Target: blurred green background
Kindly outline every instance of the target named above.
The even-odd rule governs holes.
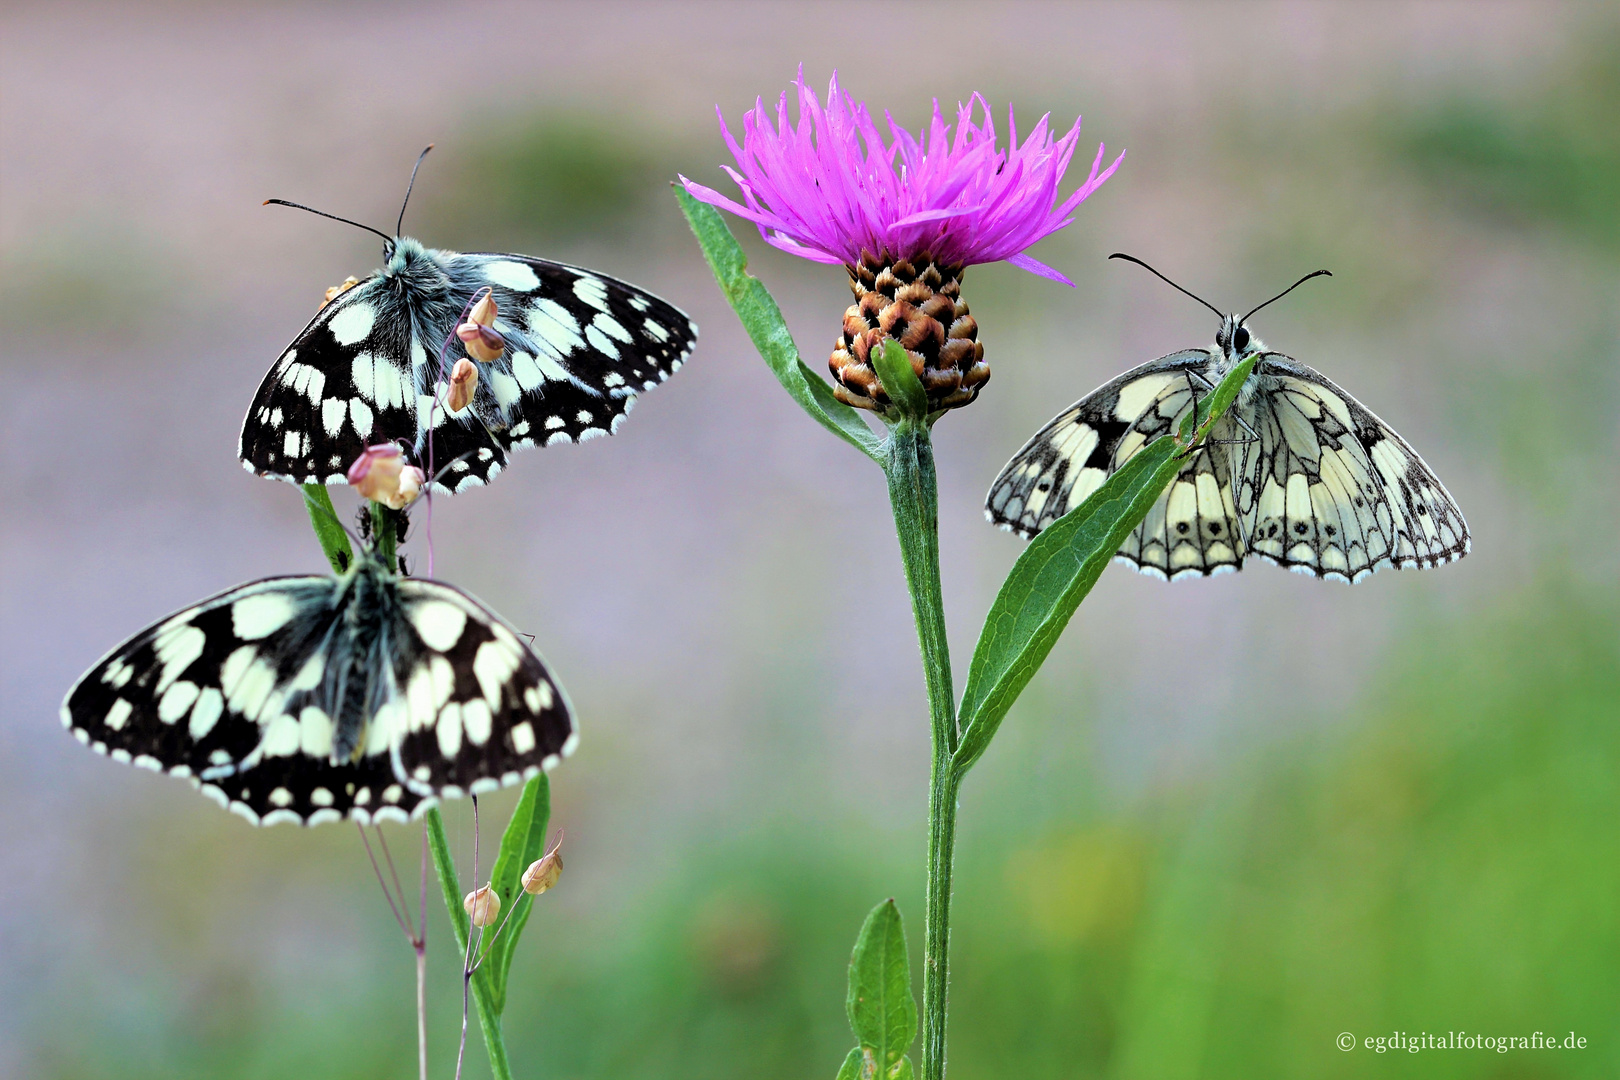
[[[864,911],[893,894],[919,939],[927,728],[920,677],[880,475],[787,402],[720,301],[664,185],[679,172],[715,184],[726,155],[714,123],[786,88],[799,62],[909,125],[978,89],[1028,128],[1042,111],[1130,154],[1120,171],[1038,255],[1077,280],[1071,291],[1003,266],[973,269],[965,284],[995,376],[979,403],[939,425],[946,596],[959,672],[1018,541],[982,523],[982,494],[1006,458],[1049,416],[1120,369],[1212,337],[1209,313],[1106,253],[1136,253],[1224,309],[1250,305],[1312,268],[1333,269],[1255,324],[1268,343],[1323,370],[1399,428],[1446,480],[1476,534],[1471,558],[1431,573],[1384,573],[1350,590],[1266,568],[1172,587],[1111,568],[965,788],[957,880],[950,1075],[1043,1078],[1599,1077],[1620,1073],[1620,482],[1620,19],[1608,4],[642,4],[8,6],[0,16],[0,243],[3,247],[0,537],[0,1076],[54,1078],[415,1076],[411,964],[349,826],[254,831],[183,787],[85,754],[59,731],[55,708],[70,681],[116,640],[177,606],[236,581],[322,565],[293,491],[245,476],[233,461],[236,424],[257,381],[332,283],[376,265],[372,237],[258,202],[274,195],[389,224],[415,151],[434,140],[406,229],[441,247],[518,250],[588,264],[647,285],[693,313],[704,331],[696,358],[608,441],[523,454],[496,486],[436,506],[437,573],[491,599],[535,637],[580,707],[584,743],[554,778],[555,823],[569,830],[569,871],[536,910],[514,965],[506,1029],[518,1075],[551,1078],[830,1078],[851,1041],[842,1014],[844,965]],[[816,368],[848,300],[840,274],[777,253],[737,228]],[[1366,1035],[1583,1035],[1586,1050],[1370,1052]],[[460,1006],[456,962],[436,912],[430,1008],[434,1075],[450,1075]],[[414,876],[417,829],[389,827],[392,849]],[[455,804],[446,816],[470,859],[471,815]],[[486,800],[486,841],[511,806],[511,793]],[[488,1074],[475,1036],[470,1075]]]

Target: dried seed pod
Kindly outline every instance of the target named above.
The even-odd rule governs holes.
[[[499,358],[505,349],[505,340],[498,331],[489,326],[474,322],[468,322],[457,326],[456,335],[463,343],[468,355],[474,359],[487,363]]]
[[[488,327],[492,326],[498,314],[498,308],[491,294],[487,292],[474,305],[468,315],[469,322]]]
[[[532,863],[524,872],[521,878],[523,890],[533,895],[540,895],[555,885],[560,876],[563,864],[560,854],[560,840],[559,845],[540,859]]]
[[[325,291],[324,299],[318,311],[329,305],[333,300],[359,283],[359,279],[350,274],[341,284],[330,287]]]
[[[453,413],[458,413],[467,407],[473,400],[476,394],[479,376],[477,367],[470,359],[462,358],[457,360],[451,372],[446,402],[446,407]]]
[[[488,885],[468,893],[464,899],[464,908],[475,927],[487,927],[495,923],[500,911],[501,903],[499,896]]]

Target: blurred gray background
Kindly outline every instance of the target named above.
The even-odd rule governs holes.
[[[1023,543],[982,521],[982,496],[1004,461],[1051,415],[1123,368],[1213,338],[1210,313],[1108,252],[1133,252],[1224,309],[1246,309],[1318,266],[1333,270],[1255,320],[1268,344],[1318,367],[1398,428],[1444,479],[1473,526],[1475,553],[1458,565],[1340,587],[1268,568],[1172,587],[1111,567],[965,788],[951,1058],[955,1076],[1609,1076],[1620,1066],[1616,613],[1620,375],[1620,21],[1613,6],[1537,3],[643,4],[9,4],[0,15],[0,355],[7,391],[0,399],[0,1077],[414,1076],[410,952],[399,940],[351,826],[255,831],[174,782],[93,757],[61,732],[56,709],[72,679],[121,638],[191,600],[250,578],[323,568],[295,489],[245,474],[233,456],[240,418],[259,379],[334,283],[378,265],[374,236],[261,202],[279,196],[388,228],[419,148],[432,141],[405,227],[431,246],[521,252],[585,264],[647,286],[691,313],[702,329],[696,356],[609,440],[521,453],[494,487],[435,503],[436,569],[532,633],[580,711],[583,743],[552,781],[570,863],[519,947],[507,1024],[520,1076],[830,1077],[850,1042],[841,1011],[844,965],[863,911],[894,894],[919,937],[927,730],[919,664],[880,472],[812,424],[779,390],[719,295],[666,185],[678,172],[724,188],[715,105],[739,133],[744,109],[787,88],[799,64],[820,93],[835,67],[848,91],[911,128],[977,90],[1026,130],[1047,110],[1060,131],[1085,114],[1077,161],[1128,148],[1125,165],[1037,255],[1078,282],[1072,290],[1005,266],[974,267],[964,282],[994,376],[982,397],[937,426],[947,607],[959,682],[985,609]],[[842,273],[779,254],[733,222],[814,369],[822,371],[849,297]],[[1592,1049],[1552,1055],[1338,1053],[1337,1032],[1581,1030]],[[435,1074],[449,1075],[460,1001],[441,919],[431,1005]],[[395,852],[414,872],[417,828],[390,827]],[[509,811],[510,793],[486,800],[486,838]],[[451,831],[470,848],[471,815],[453,805]]]

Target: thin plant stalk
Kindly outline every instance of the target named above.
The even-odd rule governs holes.
[[[948,976],[949,912],[959,777],[952,767],[958,733],[939,569],[937,481],[929,427],[924,419],[906,419],[892,427],[884,464],[907,583],[911,594],[930,707],[932,749],[928,813],[928,848],[924,932],[921,1072],[923,1080],[940,1080],[944,1077]]]

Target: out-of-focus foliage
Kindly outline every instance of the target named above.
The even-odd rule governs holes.
[[[1612,250],[1620,246],[1620,124],[1620,34],[1599,28],[1568,64],[1558,66],[1545,90],[1532,101],[1503,102],[1463,96],[1435,106],[1422,106],[1404,119],[1396,141],[1408,159],[1450,196],[1471,200],[1481,210],[1520,223],[1543,221],[1556,223],[1578,238]]]

